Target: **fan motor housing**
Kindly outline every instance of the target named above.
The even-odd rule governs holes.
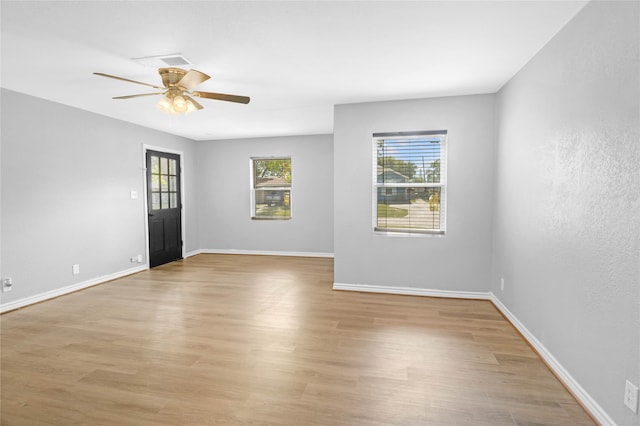
[[[183,78],[187,71],[179,68],[160,68],[158,71],[162,79],[163,85],[168,88],[175,85]]]

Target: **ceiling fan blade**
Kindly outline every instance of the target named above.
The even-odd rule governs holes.
[[[193,88],[205,81],[211,77],[199,71],[193,69],[188,71],[176,85],[185,89],[189,91]]]
[[[164,89],[164,87],[162,87],[146,83],[133,80],[108,74],[94,72],[93,74],[100,76],[111,78],[124,81],[143,85],[158,89]]]
[[[212,99],[239,103],[248,104],[250,101],[250,97],[226,94],[207,92],[197,92],[197,91],[190,94],[197,97]]]
[[[155,93],[140,94],[121,96],[111,98],[114,99],[129,99],[134,98],[147,96],[162,95],[165,93],[163,92],[157,92]]]
[[[185,95],[182,96],[188,101],[191,102],[194,107],[198,110],[199,110],[203,109],[203,106],[197,102],[191,97],[185,94]]]

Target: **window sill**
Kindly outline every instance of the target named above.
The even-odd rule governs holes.
[[[397,230],[386,230],[374,229],[374,236],[385,237],[408,237],[412,238],[437,237],[445,237],[445,231],[413,231],[409,232]]]

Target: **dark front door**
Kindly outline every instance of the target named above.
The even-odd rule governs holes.
[[[150,268],[182,258],[181,212],[180,155],[148,150],[146,156],[147,182],[148,221],[149,237],[149,254]]]

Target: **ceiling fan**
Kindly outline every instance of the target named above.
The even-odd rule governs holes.
[[[192,98],[195,97],[211,99],[247,104],[250,102],[250,97],[218,93],[195,91],[191,90],[211,77],[195,69],[187,70],[176,68],[159,68],[158,71],[162,79],[163,87],[108,74],[95,72],[96,75],[143,85],[162,90],[158,92],[113,97],[113,99],[129,99],[139,97],[159,95],[164,95],[163,99],[158,103],[158,107],[163,111],[172,114],[186,114],[204,108]]]

